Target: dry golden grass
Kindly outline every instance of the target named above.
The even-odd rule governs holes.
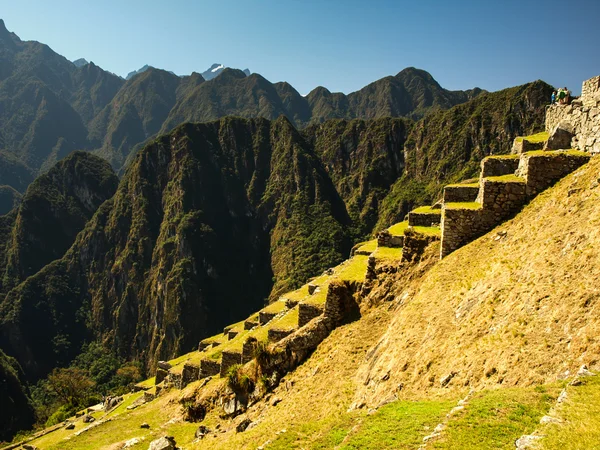
[[[389,371],[394,384],[404,383],[406,391],[425,391],[439,385],[439,380],[450,372],[457,372],[450,386],[515,386],[552,382],[567,370],[573,371],[582,364],[600,358],[600,265],[597,260],[600,249],[600,188],[597,180],[600,167],[600,158],[594,160],[540,195],[515,218],[442,260],[416,284],[407,286],[399,281],[396,285],[397,295],[401,300],[389,330],[372,358],[362,369],[361,376],[366,384],[359,389],[357,397],[365,396],[374,403],[387,394],[377,385],[371,387],[367,381],[378,379]]]

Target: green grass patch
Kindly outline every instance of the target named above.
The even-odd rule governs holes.
[[[477,210],[482,208],[481,204],[477,202],[453,202],[451,203],[447,203],[443,206],[447,209],[462,209]]]
[[[182,364],[191,359],[194,357],[200,356],[198,355],[201,354],[197,351],[193,351],[191,352],[183,355],[175,359],[168,361],[171,366],[176,366]]]
[[[240,349],[251,332],[248,330],[242,330],[231,340],[227,341],[215,348],[207,350],[202,357],[207,359],[211,359],[216,360],[220,359],[223,351],[234,351]]]
[[[313,293],[313,295],[307,297],[304,301],[304,303],[313,305],[317,305],[321,306],[325,304],[329,285],[329,283],[322,286],[318,292]]]
[[[368,241],[359,246],[356,251],[359,252],[371,253],[377,249],[377,241],[376,239],[369,241]]]
[[[539,421],[553,405],[560,391],[559,385],[522,388],[505,388],[485,391],[477,393],[471,399],[463,412],[459,413],[450,420],[440,440],[433,442],[432,448],[445,449],[477,450],[482,449],[514,449],[514,441],[524,434],[530,434],[538,427]]]
[[[383,406],[373,415],[365,417],[358,430],[348,436],[340,448],[344,450],[357,449],[417,449],[422,442],[423,437],[429,434],[455,404],[456,400],[451,401],[399,401]],[[339,430],[334,429],[328,438],[341,437]]]
[[[491,159],[506,160],[519,159],[520,157],[520,155],[516,154],[506,154],[504,155],[492,155],[485,158],[483,159],[487,160]]]
[[[441,236],[441,228],[439,227],[434,227],[416,226],[411,227],[411,228],[414,232],[429,236]]]
[[[388,228],[388,232],[392,235],[394,235],[399,236],[404,234],[404,232],[408,226],[408,221],[404,221],[395,224]]]
[[[517,176],[513,174],[506,174],[508,175],[498,176],[489,177],[485,178],[485,179],[492,182],[511,183],[526,183],[525,179]]]
[[[446,187],[462,187],[479,188],[479,182],[475,182],[473,183],[458,183],[446,185]]]
[[[281,318],[269,326],[270,329],[291,330],[297,328],[298,324],[298,307],[295,307],[286,314]]]
[[[338,272],[336,269],[337,275],[335,278],[342,280],[351,281],[364,281],[365,277],[368,259],[368,256],[362,255],[357,255],[352,258],[348,260],[343,264],[338,266],[339,270]]]
[[[524,140],[526,140],[531,143],[539,143],[547,141],[549,137],[548,133],[544,131],[545,132],[540,132],[532,135],[526,136],[520,136],[516,138],[518,142],[522,142]]]
[[[441,209],[434,209],[430,206],[423,206],[410,211],[410,213],[417,214],[441,214]]]
[[[155,385],[155,377],[152,377],[148,379],[138,383],[135,385],[137,386],[144,389],[147,389]]]
[[[402,258],[402,248],[388,247],[378,247],[374,254],[375,257],[379,259],[398,260]]]
[[[547,436],[541,442],[543,449],[561,449],[565,450],[576,449],[591,449],[600,448],[600,375],[583,379],[583,385],[568,388],[568,400],[562,404],[559,410],[559,415],[564,423],[546,425],[541,433]]]
[[[277,314],[285,310],[286,308],[285,302],[279,300],[272,303],[266,307],[260,311]],[[306,294],[308,294],[308,288],[306,288]]]
[[[579,156],[590,157],[590,154],[576,149],[568,149],[566,150],[538,150],[527,152],[526,151],[525,155],[530,156],[540,156],[552,158],[550,157],[556,157],[562,155]]]

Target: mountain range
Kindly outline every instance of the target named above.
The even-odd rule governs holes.
[[[404,117],[419,118],[431,109],[446,109],[480,95],[483,91],[477,88],[467,91],[449,91],[441,87],[428,72],[412,68],[405,69],[396,75],[381,79],[352,94],[333,93],[322,87],[316,88],[303,98],[288,82],[271,83],[259,74],[214,65],[203,74],[193,73],[189,76],[179,77],[167,71],[148,67],[136,76],[125,80],[83,59],[74,64],[39,42],[20,40],[16,34],[9,32],[0,19],[0,166],[19,164],[20,179],[3,182],[22,192],[30,180],[23,174],[27,172],[34,176],[47,170],[57,161],[75,150],[92,151],[107,159],[117,171],[121,170],[133,154],[151,137],[168,132],[181,123],[213,120],[229,115],[244,117],[262,117],[272,120],[284,114],[298,129],[333,118],[351,119],[355,118]]]
[[[469,178],[477,174],[480,162],[486,155],[508,153],[514,138],[543,128],[546,101],[553,89],[542,80],[496,92],[444,90],[427,72],[411,67],[348,95],[317,88],[303,98],[289,83],[272,83],[258,74],[213,66],[221,73],[209,80],[197,72],[183,78],[152,67],[126,81],[90,63],[73,64],[41,43],[22,41],[0,23],[0,374],[10,381],[9,395],[18,400],[25,422],[33,420],[24,384],[42,379],[55,368],[67,366],[91,342],[97,342],[124,361],[137,361],[144,370],[152,370],[159,359],[168,359],[196,347],[200,339],[215,333],[346,258],[355,243],[403,218],[413,206],[437,201],[443,184]]]

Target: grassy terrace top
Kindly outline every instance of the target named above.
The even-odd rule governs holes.
[[[416,233],[417,233],[429,236],[441,236],[441,228],[438,226],[429,227],[423,226],[414,226],[410,229]]]
[[[358,247],[356,251],[364,252],[366,253],[370,253],[376,250],[377,246],[377,241],[378,240],[374,239],[369,241],[361,243],[359,247]]]
[[[520,155],[516,154],[507,154],[505,155],[492,155],[485,158],[484,160],[493,159],[509,160],[510,159],[519,159],[520,157]]]
[[[410,211],[410,213],[415,214],[441,214],[441,209],[434,209],[430,206],[423,206]]]
[[[485,180],[493,182],[508,183],[526,183],[525,179],[517,176],[513,174],[507,174],[509,175],[497,176],[489,177],[485,178]]]
[[[286,309],[286,306],[284,301],[279,300],[272,303],[266,307],[261,310],[261,312],[271,313],[276,314]]]
[[[448,187],[452,188],[459,187],[476,188],[479,188],[479,183],[477,182],[473,182],[475,183],[460,183],[450,184],[445,186],[446,188]]]
[[[565,150],[537,150],[524,153],[525,155],[529,156],[556,157],[561,155],[578,156],[590,157],[590,154],[576,149],[567,149]]]
[[[397,235],[395,236],[403,235],[408,226],[408,222],[407,221],[403,221],[403,222],[398,223],[388,228],[388,232],[392,235]]]
[[[378,247],[376,251],[374,252],[374,256],[378,259],[397,260],[401,259],[402,255],[402,248],[394,247]]]
[[[540,143],[545,141],[549,139],[549,135],[548,133],[544,131],[545,132],[540,132],[532,135],[526,136],[520,136],[516,138],[517,142],[521,142],[525,140],[531,143]]]
[[[455,202],[451,203],[448,203],[444,204],[445,209],[465,209],[474,210],[481,209],[482,207],[481,203],[475,202]]]
[[[311,284],[318,286],[322,286],[332,277],[327,275],[322,275],[315,278],[298,289],[289,293],[285,294],[280,298],[287,299],[299,301],[303,299],[309,295],[308,289],[308,285]],[[358,250],[362,250],[367,251],[371,246],[376,247],[376,241],[370,241],[363,244]],[[374,246],[370,243],[375,242]],[[268,307],[263,310],[264,312]]]

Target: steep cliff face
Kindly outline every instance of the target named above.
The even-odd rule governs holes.
[[[261,120],[224,119],[214,123],[182,126],[151,144],[138,154],[125,175],[114,198],[103,204],[64,257],[48,266],[8,293],[0,311],[3,318],[0,345],[23,362],[29,376],[36,377],[74,357],[85,339],[98,338],[124,357],[144,359],[148,364],[194,347],[199,339],[259,308],[267,297],[336,263],[345,257],[351,245],[347,230],[350,222],[344,206],[326,172],[310,146],[285,118],[272,122]]]
[[[5,250],[1,256],[0,268],[4,269],[0,281],[0,292],[5,292],[52,261],[63,256],[87,222],[102,203],[113,195],[116,190],[118,179],[108,164],[100,158],[84,152],[75,152],[57,164],[47,173],[39,177],[29,187],[17,212]]]
[[[303,133],[314,147],[316,153],[321,160],[344,202],[360,236],[370,232],[378,219],[380,203],[388,193],[391,185],[402,175],[404,168],[404,144],[413,125],[412,120],[385,118],[370,121],[356,120],[332,120],[321,125],[308,127]]]
[[[15,359],[7,356],[0,349],[0,404],[3,406],[0,409],[0,441],[9,441],[17,431],[31,427],[34,421],[34,411],[29,398],[27,390],[24,383],[24,377],[21,368]]]

